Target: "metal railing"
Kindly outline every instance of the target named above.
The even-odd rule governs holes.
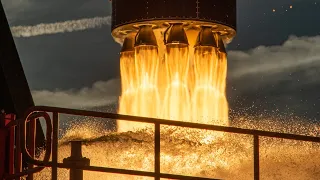
[[[278,138],[282,139],[297,140],[311,142],[320,142],[320,137],[315,137],[290,134],[264,131],[220,126],[193,123],[167,120],[163,119],[150,118],[108,113],[62,108],[39,106],[35,106],[27,111],[24,120],[20,122],[22,126],[21,135],[21,150],[23,155],[27,158],[27,162],[32,165],[28,170],[11,176],[7,176],[8,179],[12,179],[21,176],[35,173],[40,171],[45,167],[51,167],[52,171],[51,175],[53,180],[57,180],[58,175],[57,170],[58,168],[79,169],[90,171],[113,173],[129,175],[152,177],[158,180],[161,178],[178,179],[195,179],[208,180],[213,178],[204,178],[178,175],[162,173],[160,171],[160,125],[165,125],[188,128],[218,131],[232,133],[248,135],[253,136],[253,144],[254,180],[259,180],[260,176],[259,146],[260,148],[259,139],[261,137]],[[98,118],[119,119],[129,121],[148,123],[154,124],[155,129],[154,136],[154,172],[130,170],[114,168],[91,166],[81,166],[77,165],[71,166],[67,164],[58,162],[58,140],[59,118],[59,114],[63,114],[94,117]],[[33,153],[28,151],[26,147],[26,141],[27,137],[25,125],[27,121],[33,122],[40,117],[44,118],[46,122],[46,150],[43,160],[36,160]],[[48,113],[52,113],[52,121],[48,114]],[[32,134],[30,138],[34,138],[34,134]],[[52,161],[49,160],[52,154]],[[33,165],[39,166],[34,168]]]

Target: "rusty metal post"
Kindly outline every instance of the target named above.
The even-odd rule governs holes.
[[[80,141],[71,141],[71,156],[63,160],[63,163],[66,164],[70,165],[70,167],[74,167],[75,168],[70,168],[70,180],[83,180],[83,171],[82,169],[78,169],[75,167],[89,166],[90,164],[90,159],[86,158],[82,156],[82,142]]]
[[[259,137],[258,135],[254,135],[254,141],[253,139],[254,145],[253,144],[254,154],[254,180],[259,180],[260,178],[260,164],[259,160],[260,162],[259,157]]]
[[[4,179],[4,174],[5,176],[7,166],[6,161],[6,138],[8,134],[7,128],[6,130],[2,125],[4,125],[4,117],[1,113],[0,115],[0,179]]]
[[[14,160],[15,156],[14,154],[15,148],[14,150],[15,142],[15,126],[9,124],[14,122],[16,117],[14,114],[6,114],[3,109],[2,111],[1,109],[0,116],[0,178],[1,180],[3,175],[4,177],[4,174],[14,174]]]
[[[160,180],[160,125],[159,123],[155,123],[155,127],[154,142],[155,148],[154,146],[155,154],[155,159],[154,163],[155,177],[154,179],[156,180]]]
[[[59,121],[59,114],[57,112],[53,112],[52,127],[53,127],[52,140],[52,164],[53,162],[52,168],[51,179],[53,180],[57,180],[58,173],[58,169],[57,165],[58,161],[58,139]]]
[[[18,124],[16,128],[16,143],[15,160],[15,173],[19,173],[22,172],[22,162],[21,145],[21,124]],[[15,180],[20,180],[20,178],[16,178]]]
[[[36,119],[30,119],[29,122],[29,127],[28,144],[29,153],[33,159],[35,156],[35,139],[36,133],[35,135],[36,131],[35,132],[36,128]],[[33,180],[34,178],[33,179],[33,174],[29,174],[27,177],[27,180]],[[30,169],[34,168],[34,165],[30,163],[28,163],[28,169]]]

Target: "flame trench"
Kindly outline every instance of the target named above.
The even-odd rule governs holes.
[[[225,94],[227,70],[227,58],[221,36],[217,33],[214,33],[210,27],[203,27],[196,31],[198,35],[197,39],[191,41],[196,43],[189,44],[188,38],[194,38],[191,32],[185,32],[184,28],[182,24],[173,24],[164,31],[154,33],[152,28],[147,26],[142,26],[139,31],[135,36],[131,34],[126,39],[121,53],[120,62],[121,71],[122,93],[119,102],[119,113],[130,115],[165,119],[217,125],[229,125],[228,118],[228,105]],[[118,121],[118,132],[132,131],[147,128],[149,125],[142,123],[123,121]],[[159,43],[162,38],[164,41]]]

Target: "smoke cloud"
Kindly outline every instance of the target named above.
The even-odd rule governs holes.
[[[241,82],[245,88],[245,86],[250,88],[253,86],[264,86],[272,83],[273,85],[284,80],[290,80],[293,74],[301,79],[301,83],[294,83],[296,84],[303,85],[302,83],[312,83],[319,82],[320,72],[320,36],[310,37],[300,37],[292,36],[281,45],[273,46],[262,46],[246,51],[229,51],[229,70],[228,75],[231,81],[235,83]],[[252,84],[249,86],[246,84]]]
[[[62,22],[50,23],[44,23],[32,26],[15,26],[11,28],[12,34],[15,37],[29,37],[43,35],[62,33],[69,32],[86,30],[87,29],[99,28],[105,25],[110,25],[111,23],[111,16],[106,16],[108,17],[100,17],[88,18],[76,20],[71,20]]]
[[[82,109],[98,107],[105,106],[117,102],[119,96],[120,90],[120,79],[113,79],[108,81],[101,81],[94,83],[92,87],[85,87],[81,89],[77,90],[66,90],[64,91],[60,90],[50,91],[46,90],[42,90],[32,91],[32,94],[36,105],[42,105],[62,107],[71,108],[78,108]]]

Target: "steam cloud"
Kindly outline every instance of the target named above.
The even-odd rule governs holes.
[[[298,73],[299,78],[303,79],[300,83],[294,82],[290,85],[300,86],[304,85],[303,83],[320,83],[320,36],[310,37],[297,37],[293,36],[281,45],[275,46],[260,46],[248,51],[229,51],[228,63],[229,67],[228,75],[232,82],[229,86],[237,84],[238,91],[246,91],[250,89],[251,91],[259,87],[271,85],[275,85],[283,80],[291,80],[289,74],[294,73]],[[90,88],[84,88],[79,90],[59,91],[33,91],[33,96],[37,105],[48,105],[77,108],[87,108],[107,105],[117,101],[120,93],[120,79],[115,79],[105,82],[97,82]]]
[[[260,46],[251,50],[247,52],[239,51],[229,51],[229,59],[236,63],[237,67],[236,67],[232,73],[234,77],[240,77],[259,73],[262,74],[267,74],[286,71],[294,69],[298,67],[304,67],[314,63],[318,65],[320,64],[320,45],[319,47],[320,40],[320,36],[310,37],[301,37],[291,36],[283,45],[279,46]],[[241,66],[240,69],[238,66]]]
[[[36,91],[32,91],[32,94],[35,101],[36,105],[43,105],[63,107],[70,108],[91,108],[104,106],[117,102],[120,91],[120,79],[113,79],[108,81],[101,81],[94,83],[92,87],[85,87],[79,90],[74,90],[58,91],[60,90],[52,91],[44,90]]]
[[[260,46],[248,51],[229,51],[229,56],[228,58],[230,67],[229,68],[228,75],[232,82],[241,84],[241,89],[245,90],[249,88],[253,89],[259,87],[266,86],[270,84],[274,85],[284,80],[289,81],[294,78],[290,75],[295,74],[295,79],[300,78],[301,82],[297,82],[290,84],[293,86],[301,86],[305,84],[315,83],[319,83],[320,71],[320,36],[308,37],[300,37],[292,36],[281,45],[275,46]]]
[[[112,17],[109,16],[105,17],[100,17],[88,18],[76,20],[71,20],[62,22],[50,23],[46,24],[44,23],[32,26],[15,26],[11,28],[12,34],[15,37],[29,37],[42,35],[51,34],[63,33],[67,32],[80,31],[88,29],[98,28],[103,26],[106,25],[110,25],[111,23],[111,18]]]

